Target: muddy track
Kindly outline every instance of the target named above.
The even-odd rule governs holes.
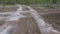
[[[3,20],[0,22],[5,21],[5,23],[8,23],[8,26],[11,25],[11,28],[8,28],[9,30],[6,29],[6,33],[5,34],[9,34],[10,33],[10,29],[12,28],[13,29],[13,27],[15,27],[13,32],[12,32],[12,34],[60,34],[60,32],[54,29],[50,24],[46,23],[43,18],[40,16],[40,14],[35,10],[28,6],[25,6],[25,5],[17,5],[19,7],[16,12],[3,12],[3,13],[0,13],[0,14],[2,14],[1,19],[0,20]],[[24,11],[23,9],[23,7],[26,7],[27,10]],[[4,17],[4,15],[7,15],[8,14],[9,15]],[[9,33],[7,31],[9,31]],[[2,31],[5,32],[5,31]],[[3,17],[3,18],[2,18]],[[7,26],[6,26],[7,27]],[[3,34],[4,34],[4,33]]]

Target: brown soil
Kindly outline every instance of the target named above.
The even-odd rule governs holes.
[[[45,20],[45,22],[50,23],[48,24],[53,24],[51,25],[55,28],[53,29],[58,29],[56,30],[60,31],[60,13],[53,13],[55,14],[51,14],[45,15],[43,16]]]
[[[15,6],[13,7],[8,7],[0,8],[0,12],[4,12],[13,11],[17,11],[17,8],[19,7]]]
[[[39,15],[41,15],[44,19],[46,23],[52,24],[52,25],[54,28],[55,29],[59,31],[60,31],[60,9],[51,9],[47,8],[46,10],[46,8],[40,9],[42,8],[38,8],[36,9],[35,7],[36,11],[38,11]]]
[[[40,34],[41,33],[37,25],[37,23],[33,17],[26,17],[28,18],[23,18],[19,19],[19,22],[17,23],[18,27],[17,31],[14,33],[18,34],[16,33],[23,34]]]

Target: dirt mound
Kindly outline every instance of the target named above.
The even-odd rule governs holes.
[[[33,17],[29,17],[25,18],[21,18],[17,24],[19,28],[18,29],[16,33],[23,34],[40,34],[41,33],[38,27],[36,22]]]

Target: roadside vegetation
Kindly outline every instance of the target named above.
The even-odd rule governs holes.
[[[47,4],[45,3],[51,4],[56,3],[56,1],[59,3],[60,3],[60,0],[4,0],[0,0],[0,4],[14,4],[18,3],[21,4]]]
[[[60,6],[60,0],[0,0],[0,4],[5,5],[3,6],[8,5],[21,4],[30,5],[35,7],[36,6],[41,6],[53,8],[51,7],[56,6]]]

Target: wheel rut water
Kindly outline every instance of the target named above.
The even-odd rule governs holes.
[[[23,10],[23,6],[22,5],[17,4],[18,8],[19,7],[16,12],[6,12],[0,13],[0,22],[2,20],[7,22],[11,24],[14,23],[15,23],[15,20],[17,25],[18,26],[9,25],[7,26],[3,25],[7,28],[3,30],[2,30],[1,34],[10,34],[12,32],[9,32],[13,29],[15,29],[12,27],[16,27],[15,28],[16,29],[15,34],[19,33],[17,34],[60,34],[60,32],[54,29],[50,24],[46,23],[45,22],[43,18],[38,14],[36,10],[33,9],[29,6],[24,6],[25,7],[26,7],[30,10],[24,11]],[[30,17],[29,17],[30,14],[32,16]],[[22,14],[27,14],[25,15]],[[27,16],[28,13],[29,15]],[[5,16],[4,17],[4,15],[5,15]],[[3,28],[4,28],[4,27],[3,26]],[[19,31],[19,29],[20,29],[20,30]],[[7,33],[7,31],[8,31],[8,32]],[[13,32],[13,34],[14,34],[14,33]]]

